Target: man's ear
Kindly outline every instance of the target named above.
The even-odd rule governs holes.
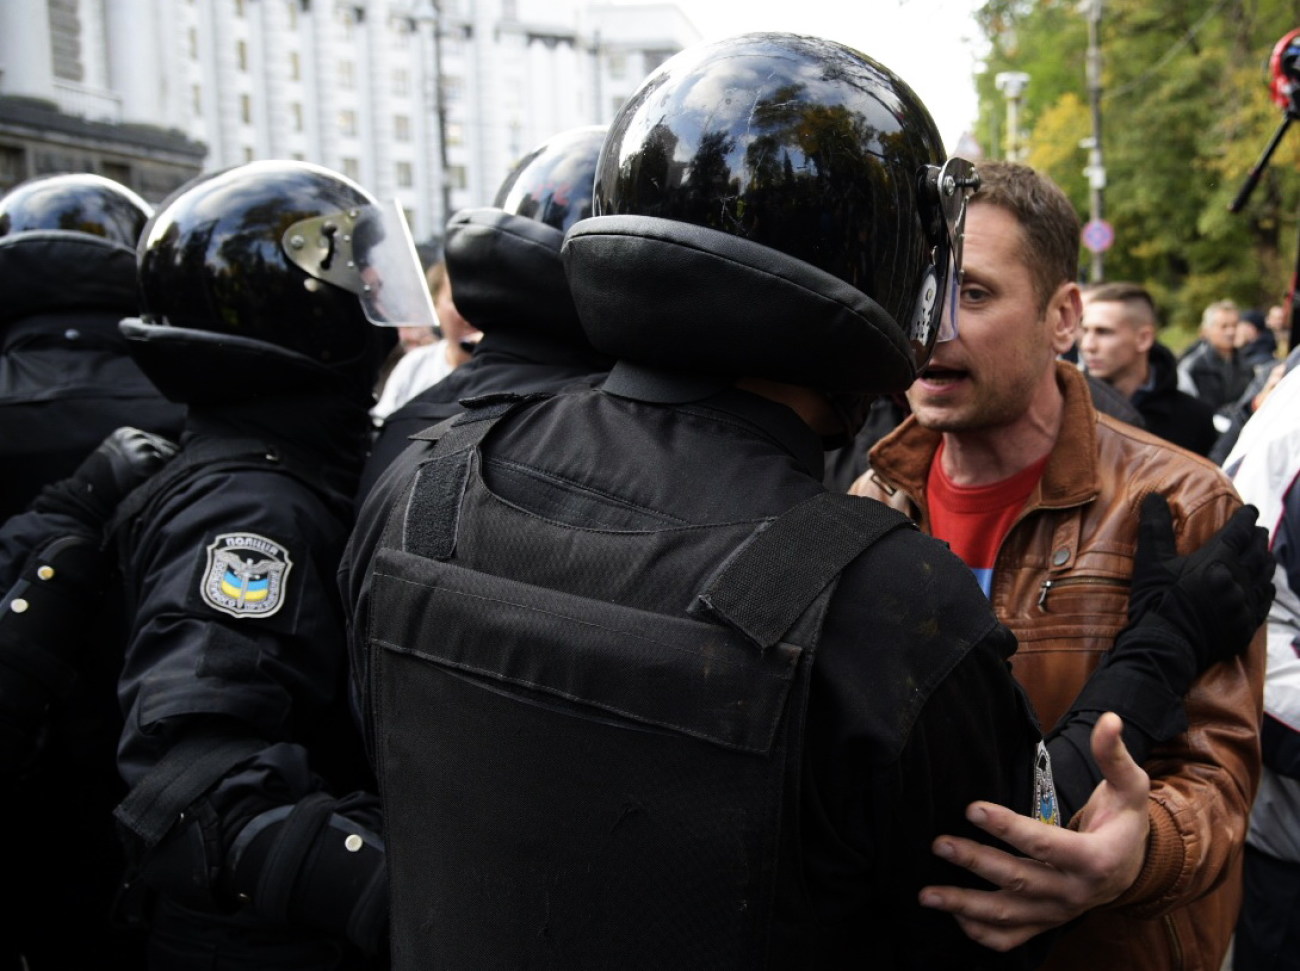
[[[1046,312],[1046,319],[1050,330],[1052,345],[1056,354],[1063,354],[1070,350],[1078,340],[1082,311],[1081,289],[1077,284],[1071,281],[1060,285],[1049,301]]]
[[[1156,328],[1149,323],[1136,326],[1136,346],[1139,352],[1144,354],[1148,353],[1154,344],[1156,339]]]

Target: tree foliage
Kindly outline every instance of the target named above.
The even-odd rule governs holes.
[[[1227,296],[1248,307],[1278,302],[1290,286],[1296,260],[1300,199],[1300,123],[1288,130],[1242,213],[1227,210],[1285,116],[1269,95],[1268,59],[1277,40],[1300,25],[1300,0],[1103,0],[1098,35],[1102,61],[1100,106],[1103,158],[1107,176],[1101,215],[1114,226],[1116,242],[1104,255],[1104,278],[1140,281],[1152,290],[1168,323],[1193,324],[1207,303]],[[975,78],[980,100],[978,140],[989,157],[1005,156],[1007,103],[994,82],[999,71],[1021,71],[1032,77],[1019,106],[1020,127],[1028,149],[1027,162],[1052,176],[1070,196],[1085,221],[1090,215],[1090,189],[1083,172],[1088,153],[1078,142],[1092,133],[1088,76],[1088,0],[987,0],[976,17],[989,47],[984,71]],[[1084,250],[1081,261],[1086,278],[1089,253]]]

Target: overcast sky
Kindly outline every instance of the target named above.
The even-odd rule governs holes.
[[[977,111],[972,75],[980,48],[979,34],[971,16],[982,0],[670,0],[683,10],[707,41],[753,30],[776,30],[815,35],[843,42],[878,60],[902,77],[918,94],[930,110],[950,151],[964,131],[973,129]]]

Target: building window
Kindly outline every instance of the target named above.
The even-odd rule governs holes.
[[[463,126],[457,122],[451,122],[446,125],[445,130],[445,141],[448,146],[458,146],[463,144]]]
[[[79,82],[85,79],[81,50],[81,19],[78,12],[78,0],[48,0],[48,14],[53,73],[56,78]]]
[[[251,99],[248,94],[240,94],[240,113],[241,119],[244,124],[251,124],[252,120]]]
[[[357,132],[357,126],[356,115],[354,111],[349,109],[339,111],[338,118],[339,133],[345,137],[355,137]]]
[[[396,163],[395,177],[396,175],[396,183],[399,187],[408,188],[413,185],[413,172],[411,162],[400,161]]]
[[[394,118],[394,137],[397,142],[409,142],[411,138],[410,120],[408,116],[404,115],[396,115]]]
[[[252,162],[256,156],[253,148],[249,146],[243,146],[243,158],[244,162]]]
[[[301,60],[299,52],[293,50],[289,55],[289,61],[290,79],[294,81],[301,81]]]
[[[26,178],[26,156],[24,151],[21,147],[0,145],[0,191],[6,191]]]
[[[287,0],[289,25],[291,29],[296,29],[298,25],[298,6],[299,0]]]
[[[345,90],[351,90],[355,88],[355,67],[353,62],[349,61],[341,61],[339,64],[339,86]]]
[[[608,60],[609,72],[609,76],[613,79],[621,79],[625,77],[627,72],[627,59],[625,53],[611,53]]]
[[[191,27],[188,31],[188,39],[189,55],[192,60],[197,60],[199,55],[198,46],[198,35],[197,28]]]
[[[192,106],[193,114],[201,117],[203,113],[202,108],[202,91],[200,85],[196,84],[191,86]]]
[[[234,0],[234,12],[236,17],[242,19],[245,15],[245,0]]]
[[[120,162],[104,161],[101,166],[101,174],[106,177],[122,185],[130,187],[133,183],[130,166]]]
[[[463,96],[463,83],[461,78],[451,75],[444,75],[442,79],[442,90],[445,103],[454,103],[460,101]]]
[[[342,172],[345,176],[353,180],[359,180],[360,176],[359,164],[357,159],[353,158],[342,158],[341,163]]]
[[[676,52],[665,50],[651,50],[643,52],[643,72],[647,75],[655,70]]]
[[[410,95],[410,79],[408,71],[404,69],[398,69],[393,72],[392,79],[392,86],[393,94],[400,97],[405,97]]]
[[[243,40],[239,40],[236,47],[237,59],[237,67],[239,71],[246,72],[248,68],[248,58],[247,43]]]
[[[462,165],[452,165],[447,167],[446,177],[449,184],[453,189],[462,190],[467,187],[467,176],[466,167]]]
[[[611,99],[611,109],[610,114],[611,116],[616,115],[623,105],[625,100],[622,96],[616,96]]]
[[[294,131],[302,132],[303,128],[303,112],[301,104],[293,102],[290,106],[291,117]]]

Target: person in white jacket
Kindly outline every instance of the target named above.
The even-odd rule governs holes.
[[[1300,968],[1300,374],[1294,368],[1288,372],[1244,427],[1224,466],[1244,501],[1260,508],[1259,524],[1269,529],[1271,549],[1277,562],[1274,599],[1268,619],[1268,650],[1262,733],[1263,772],[1248,831],[1244,875],[1244,897],[1236,932],[1233,962],[1234,971],[1280,971]],[[1286,364],[1291,369],[1300,359],[1293,354]]]
[[[378,400],[370,412],[377,424],[417,394],[441,380],[470,358],[473,344],[482,334],[459,314],[452,300],[452,287],[443,262],[430,266],[427,276],[442,337],[432,343],[419,345],[406,352],[397,362],[384,384]]]

